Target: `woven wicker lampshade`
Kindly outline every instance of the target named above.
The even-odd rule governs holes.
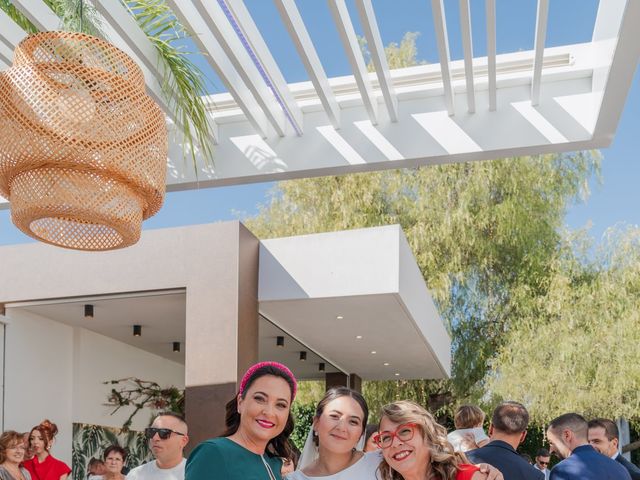
[[[105,41],[82,33],[66,32],[43,32],[27,37],[16,48],[12,67],[0,73],[0,194],[9,199],[13,223],[27,235],[51,244],[79,250],[110,250],[132,245],[139,240],[142,220],[158,212],[164,200],[167,150],[167,134],[164,113],[146,93],[143,75],[140,69],[129,56]]]

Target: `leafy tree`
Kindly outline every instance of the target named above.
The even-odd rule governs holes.
[[[401,225],[450,334],[454,353],[452,382],[436,381],[364,382],[364,392],[374,413],[383,404],[399,398],[413,398],[444,415],[457,397],[481,397],[484,391],[483,381],[493,356],[504,341],[504,333],[519,321],[519,316],[548,286],[549,263],[561,242],[560,230],[568,201],[588,195],[587,180],[599,170],[599,155],[596,151],[513,158],[499,160],[288,181],[277,183],[269,204],[262,207],[258,216],[245,222],[257,236],[264,238],[395,224]],[[416,64],[415,34],[407,34],[399,46],[392,44],[387,50],[390,69]]]
[[[591,417],[626,418],[640,420],[640,349],[640,227],[609,229],[607,238],[593,257],[589,257],[589,242],[577,235],[564,245],[551,267],[546,293],[540,296],[527,314],[520,317],[518,327],[507,331],[493,366],[489,390],[500,397],[521,398],[530,406],[533,418],[540,423],[547,421],[563,412],[576,411]]]

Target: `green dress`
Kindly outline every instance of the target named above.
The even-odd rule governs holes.
[[[277,457],[271,457],[266,454],[262,456],[251,452],[228,438],[222,437],[201,442],[193,451],[188,458],[185,473],[185,480],[272,480],[265,462],[269,465],[275,480],[282,480],[280,473],[283,461]]]

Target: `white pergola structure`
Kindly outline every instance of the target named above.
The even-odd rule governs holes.
[[[287,84],[267,45],[242,0],[166,0],[178,18],[194,35],[194,40],[229,91],[207,98],[215,148],[215,167],[208,167],[201,161],[197,170],[184,157],[178,134],[169,151],[167,189],[176,190],[404,167],[606,147],[611,143],[640,54],[640,3],[636,0],[600,0],[591,42],[545,48],[549,0],[538,0],[534,50],[496,55],[496,0],[486,0],[486,57],[476,58],[473,54],[469,0],[459,0],[464,60],[450,61],[444,0],[431,0],[440,63],[389,70],[371,0],[355,0],[376,73],[367,72],[345,0],[327,0],[354,75],[328,79],[294,0],[274,0],[311,81]],[[162,78],[156,51],[119,0],[92,0],[103,17],[107,38],[138,61],[144,72],[149,93],[165,109],[170,125],[172,115],[160,93]],[[42,30],[58,29],[60,21],[42,0],[13,0],[14,5]],[[27,34],[0,11],[0,69],[10,64],[13,48]]]

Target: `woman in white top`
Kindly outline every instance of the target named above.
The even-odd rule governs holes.
[[[286,477],[286,480],[375,480],[381,478],[380,467],[383,460],[382,449],[365,453],[360,451],[364,443],[364,435],[368,414],[368,406],[360,393],[344,387],[329,389],[318,405],[311,429],[296,471]],[[503,480],[502,474],[494,468],[486,464],[479,465],[481,473],[488,473],[480,477],[486,480]]]
[[[289,480],[306,480],[310,479],[335,480],[375,480],[374,473],[381,461],[381,456],[376,451],[368,455],[356,449],[356,445],[363,437],[368,415],[368,407],[361,394],[346,387],[339,387],[328,390],[318,405],[313,421],[312,428],[299,463],[298,470],[285,478]]]

